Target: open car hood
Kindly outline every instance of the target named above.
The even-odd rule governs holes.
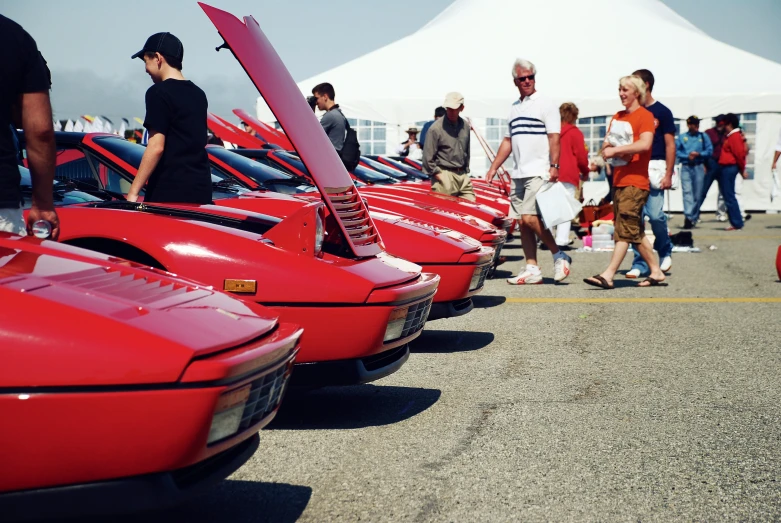
[[[284,133],[281,132],[256,118],[242,109],[234,109],[233,113],[247,123],[265,139],[269,142],[279,146],[286,150],[293,150],[294,148],[292,144]]]
[[[223,140],[242,147],[254,149],[263,147],[265,142],[253,136],[240,129],[235,130],[231,128],[230,124],[212,113],[207,113],[207,124],[210,130],[217,136]]]
[[[224,46],[230,49],[252,81],[285,131],[311,175],[337,224],[347,248],[357,257],[373,256],[384,250],[379,234],[365,205],[338,155],[287,69],[253,17],[244,17],[243,21],[229,13],[199,2],[225,42]]]

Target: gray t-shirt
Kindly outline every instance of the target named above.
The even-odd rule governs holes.
[[[337,152],[343,148],[345,138],[347,121],[336,104],[332,109],[326,112],[322,117],[320,121],[322,126]]]

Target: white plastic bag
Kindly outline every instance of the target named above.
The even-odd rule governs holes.
[[[583,205],[572,196],[568,192],[560,182],[554,183],[546,183],[538,192],[536,196],[536,202],[546,229],[572,220],[579,215]]]
[[[770,194],[770,199],[772,203],[777,197],[778,198],[781,193],[781,177],[776,169],[772,169],[771,173],[773,181]]]
[[[613,119],[610,124],[608,133],[605,139],[610,146],[616,147],[631,144],[634,140],[634,135],[632,125],[627,121]],[[622,166],[627,164],[627,161],[616,157],[607,160],[608,163],[613,166]]]

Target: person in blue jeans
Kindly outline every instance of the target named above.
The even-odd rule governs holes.
[[[687,120],[688,132],[681,134],[676,140],[676,157],[681,166],[681,184],[683,195],[683,202],[685,219],[683,229],[692,229],[699,220],[699,203],[705,181],[705,164],[712,155],[713,151],[713,146],[707,134],[699,132],[700,119],[696,116],[690,116]]]
[[[650,193],[643,211],[644,216],[648,217],[655,238],[653,246],[658,253],[661,270],[666,273],[671,269],[673,244],[670,240],[664,208],[665,190],[672,186],[672,177],[676,154],[675,137],[675,121],[669,108],[654,99],[652,93],[655,81],[653,74],[648,69],[639,69],[632,74],[638,76],[646,83],[647,94],[644,105],[654,116],[656,127],[653,139],[651,159],[649,163]],[[624,276],[631,278],[647,277],[650,273],[650,269],[639,253],[635,252],[632,268]]]

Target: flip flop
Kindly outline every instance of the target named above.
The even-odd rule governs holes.
[[[595,275],[590,278],[587,278],[583,280],[587,284],[607,290],[614,289],[614,285],[609,284],[605,278],[600,275]],[[598,281],[592,281],[596,279]]]
[[[638,283],[638,287],[643,287],[664,286],[668,286],[668,282],[661,281],[651,277],[647,277],[644,281],[639,284]],[[641,284],[646,282],[650,283],[647,285],[643,285]]]

